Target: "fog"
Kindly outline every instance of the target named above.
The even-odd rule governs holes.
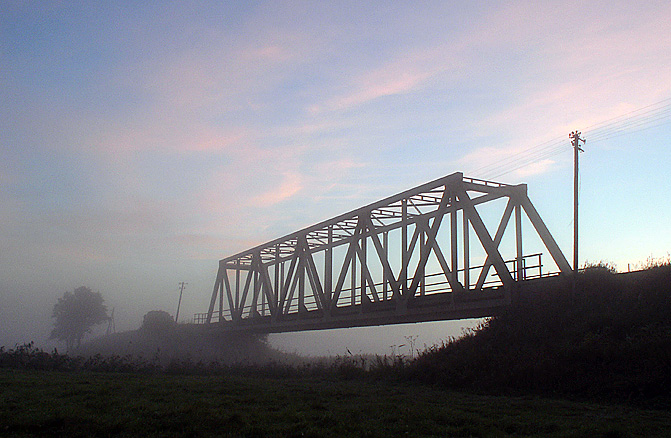
[[[305,356],[333,356],[353,354],[400,354],[411,355],[410,344],[414,345],[415,352],[432,345],[438,344],[452,336],[459,336],[464,330],[478,325],[480,319],[341,329],[272,334],[267,337],[271,347],[280,351]],[[40,293],[24,289],[24,293],[13,292],[4,287],[0,292],[0,345],[9,348],[33,341],[37,347],[50,351],[54,348],[64,351],[64,344],[48,339],[54,322],[51,316],[53,306],[65,290],[58,292],[53,291],[40,297]],[[147,304],[145,299],[138,297],[142,307],[135,307],[132,298],[91,287],[101,292],[106,301],[109,313],[114,307],[116,331],[120,332],[139,329],[144,314],[151,310],[164,310],[174,316],[178,298],[177,285],[159,304]],[[180,322],[189,322],[195,309],[200,312],[205,311],[209,298],[209,293],[198,293],[185,289],[180,315]],[[101,324],[85,337],[84,342],[104,336],[107,329],[107,324]]]
[[[6,288],[1,288],[0,293],[0,345],[9,348],[17,344],[21,344],[32,341],[43,348],[50,348],[53,343],[48,341],[52,326],[51,313],[54,303],[49,303],[45,301],[35,301],[33,295],[11,292]]]
[[[84,285],[102,294],[109,314],[113,308],[116,332],[135,330],[141,326],[144,314],[153,310],[163,310],[175,317],[179,297],[179,282],[186,282],[179,314],[179,323],[191,323],[195,313],[206,312],[210,301],[218,263],[217,258],[207,259],[180,258],[177,250],[168,254],[159,252],[154,259],[136,260],[137,264],[91,260],[77,264],[47,256],[28,264],[28,259],[6,254],[0,255],[7,263],[0,266],[0,345],[9,348],[32,341],[39,347],[49,351],[55,347],[64,352],[65,345],[49,339],[53,324],[52,314],[53,306],[64,293]],[[464,320],[441,322],[275,334],[269,335],[268,340],[271,347],[287,353],[311,356],[359,354],[410,354],[409,339],[413,339],[416,350],[438,343],[452,336],[459,336],[464,328],[476,326],[480,320]],[[84,342],[105,335],[107,324],[101,324],[84,338]]]
[[[287,353],[295,353],[302,356],[345,356],[351,354],[395,355],[400,354],[410,356],[431,346],[439,344],[452,336],[456,337],[461,335],[463,331],[478,326],[484,319],[466,319],[455,321],[431,322],[359,328],[350,328],[318,331],[271,334],[268,339],[271,346]]]

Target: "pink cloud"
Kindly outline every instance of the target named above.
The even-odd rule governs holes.
[[[198,192],[193,202],[193,211],[202,212],[203,220],[198,223],[197,232],[206,234],[223,236],[229,240],[234,239],[252,241],[257,244],[264,239],[263,231],[285,215],[283,203],[292,200],[296,200],[309,211],[310,205],[316,205],[335,190],[344,191],[342,179],[352,171],[360,168],[364,165],[344,157],[333,160],[317,160],[311,163],[308,170],[299,170],[304,164],[301,147],[273,149],[266,150],[253,145],[241,149],[232,157],[234,161],[209,175],[203,191]],[[277,237],[270,235],[266,239]],[[324,219],[320,214],[317,219]]]
[[[235,229],[237,234],[244,235],[247,229],[254,230],[258,221],[259,211],[273,206],[296,195],[302,189],[305,177],[296,170],[301,164],[301,157],[305,146],[269,147],[260,147],[254,140],[237,145],[229,151],[227,163],[203,177],[206,182],[201,190],[193,195],[193,209],[205,215],[199,226],[200,232],[231,234],[226,230]]]
[[[190,145],[189,144],[185,145],[190,151],[207,152],[218,152],[227,151],[241,144],[243,144],[247,137],[245,133],[241,131],[226,133],[218,133],[214,132],[204,132],[200,137],[196,137]]]
[[[67,148],[77,151],[94,151],[107,154],[113,159],[117,160],[139,151],[172,152],[226,152],[247,141],[248,134],[245,129],[237,127],[221,128],[203,122],[188,114],[181,116],[176,113],[158,112],[146,113],[131,120],[103,120],[95,116],[63,115],[61,126],[63,126],[66,137],[62,143]]]
[[[268,63],[281,63],[289,61],[295,58],[298,55],[292,50],[289,47],[270,43],[272,44],[263,45],[245,50],[242,55],[246,58],[255,63],[261,62]]]
[[[537,162],[531,163],[516,170],[512,172],[513,177],[510,179],[515,180],[522,180],[527,177],[545,173],[557,162],[551,159],[544,159]]]
[[[277,187],[272,188],[254,197],[250,200],[249,205],[262,208],[271,206],[277,204],[290,198],[299,192],[303,187],[302,178],[300,174],[287,172],[282,175],[282,180]]]
[[[429,77],[430,73],[401,71],[399,72],[386,72],[373,74],[363,80],[363,84],[359,85],[355,91],[351,94],[339,97],[325,105],[330,108],[340,110],[356,106],[381,97],[406,93],[417,87],[421,82]]]
[[[318,113],[323,111],[342,110],[357,106],[381,97],[408,93],[423,87],[427,80],[441,73],[456,69],[461,62],[454,54],[459,48],[459,44],[449,47],[436,47],[429,49],[420,49],[415,52],[401,53],[393,60],[385,63],[377,68],[359,75],[346,85],[348,91],[325,102],[313,105],[309,110],[313,113]]]

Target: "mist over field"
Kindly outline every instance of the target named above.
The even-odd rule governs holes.
[[[354,354],[376,354],[383,355],[400,354],[411,355],[410,344],[412,340],[416,351],[459,335],[465,330],[479,325],[482,319],[372,327],[275,334],[268,335],[268,342],[271,347],[283,352],[307,356],[332,356]],[[64,344],[48,338],[55,322],[51,315],[57,296],[53,302],[33,303],[22,302],[20,294],[1,294],[0,299],[0,317],[3,322],[0,327],[0,346],[12,347],[33,341],[37,347],[49,350],[56,348],[64,352]],[[142,315],[136,321],[116,322],[116,332],[132,331],[140,328],[142,324]],[[91,333],[86,335],[85,342],[92,341],[104,337],[107,329],[107,323],[94,327]],[[115,320],[119,311],[115,308]],[[168,310],[173,316],[175,311]]]
[[[20,293],[4,288],[0,291],[0,346],[12,347],[16,344],[22,344],[33,340],[37,345],[49,348],[56,344],[48,340],[53,325],[51,317],[51,312],[55,302],[29,302],[30,293]]]
[[[479,4],[468,2],[395,2],[387,7],[365,2],[200,2],[188,5],[155,3],[4,2],[0,23],[0,344],[10,347],[27,342],[49,349],[63,345],[50,339],[53,306],[64,293],[84,285],[103,295],[108,312],[114,309],[116,332],[137,331],[146,312],[161,310],[176,315],[179,282],[187,282],[178,322],[190,323],[194,314],[207,311],[220,259],[451,173],[511,184],[528,183],[529,195],[565,255],[572,247],[572,149],[568,134],[578,129],[587,141],[580,156],[581,264],[606,260],[624,271],[652,257],[664,257],[671,246],[668,169],[671,158],[671,86],[671,4],[667,1],[599,1],[567,6],[561,1],[537,3],[514,0]],[[408,338],[422,349],[479,324],[479,320],[275,335],[268,336],[271,345],[283,351],[307,355],[410,352]],[[107,328],[101,323],[84,340],[102,337]]]

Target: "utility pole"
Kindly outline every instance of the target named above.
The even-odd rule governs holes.
[[[574,149],[574,236],[573,259],[573,263],[574,279],[576,278],[578,270],[578,253],[579,248],[578,229],[578,199],[579,177],[579,152],[584,152],[584,150],[580,148],[580,141],[585,145],[585,140],[580,138],[581,133],[578,131],[574,131],[569,134],[569,137],[572,141],[572,145]],[[575,287],[575,280],[574,281],[574,289]]]
[[[115,329],[114,312],[115,308],[113,308],[111,312],[111,314],[108,318],[108,327],[106,333],[107,337],[111,334],[116,332]]]
[[[183,292],[184,289],[186,284],[188,284],[189,283],[181,282],[177,284],[180,286],[180,292],[178,304],[175,319],[175,323],[179,322],[178,321],[179,311],[180,309]]]

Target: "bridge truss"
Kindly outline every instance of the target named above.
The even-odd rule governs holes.
[[[196,315],[196,322],[216,323],[227,328],[275,332],[389,324],[488,316],[495,310],[510,303],[513,291],[526,282],[552,274],[572,272],[569,264],[528,197],[526,184],[510,185],[464,177],[462,173],[454,173],[221,260],[207,313]],[[535,230],[535,241],[552,257],[551,269],[544,268],[541,253],[523,254],[523,224],[525,229]],[[484,224],[493,218],[498,225],[493,236]],[[498,213],[485,211],[490,203],[499,205]]]

